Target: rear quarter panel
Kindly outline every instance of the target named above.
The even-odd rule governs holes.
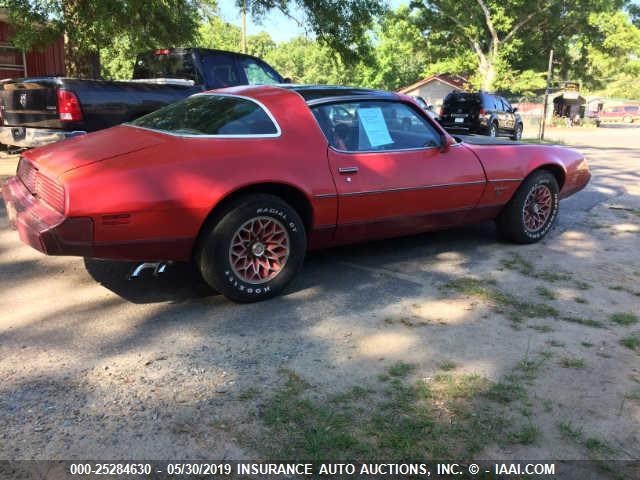
[[[567,196],[583,187],[590,178],[588,167],[581,153],[575,150],[563,147],[550,145],[535,145],[514,143],[498,145],[478,145],[466,144],[479,158],[485,170],[488,186],[479,205],[490,205],[498,203],[505,203],[510,199],[524,179],[534,171],[541,168],[545,168],[554,172],[559,179],[560,193],[561,198]]]

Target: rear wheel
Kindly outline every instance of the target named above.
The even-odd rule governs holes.
[[[517,141],[521,140],[522,136],[523,127],[522,124],[517,124],[514,131],[512,136],[511,139]]]
[[[633,119],[632,118],[630,115],[625,115],[623,118],[623,122],[626,123],[632,123]]]
[[[547,171],[540,170],[533,173],[525,179],[517,191],[496,220],[497,227],[502,236],[516,243],[525,244],[534,243],[542,239],[550,230],[557,216],[559,204],[559,187],[554,175]]]
[[[489,136],[492,137],[496,137],[498,133],[498,127],[497,123],[493,122],[490,127],[489,130]]]
[[[196,256],[197,265],[205,281],[229,299],[239,302],[253,302],[270,298],[281,292],[301,268],[306,250],[306,234],[304,225],[298,213],[289,205],[278,197],[270,195],[259,194],[242,198],[229,208],[226,214],[205,233]]]

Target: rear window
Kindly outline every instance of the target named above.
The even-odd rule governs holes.
[[[276,136],[280,133],[274,121],[264,109],[256,102],[246,98],[224,95],[200,94],[170,105],[135,120],[130,125],[157,130],[178,135],[250,136]]]
[[[474,108],[479,108],[481,105],[481,99],[478,94],[462,93],[451,93],[444,99],[443,107],[446,112],[457,110],[468,110]]]
[[[153,52],[147,54],[139,55],[134,66],[133,79],[167,78],[192,80],[196,83],[201,83],[201,80],[195,67],[191,53],[182,51],[172,51],[164,49]]]

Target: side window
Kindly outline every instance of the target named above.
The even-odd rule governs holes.
[[[203,68],[209,78],[210,86],[213,88],[220,88],[238,85],[240,82],[237,76],[234,57],[230,55],[216,54],[211,54],[202,56],[202,62]]]
[[[315,106],[312,111],[331,146],[339,150],[353,152],[402,150],[433,147],[438,146],[440,142],[438,132],[415,110],[406,104],[399,102],[371,101],[340,103]]]
[[[181,135],[257,136],[276,136],[279,132],[274,122],[260,105],[250,100],[239,97],[208,94],[199,94],[169,105],[133,121],[130,125]]]
[[[512,110],[512,108],[510,104],[506,99],[502,98],[501,99],[503,106],[505,112],[511,112]]]
[[[282,83],[282,80],[276,72],[265,64],[262,63],[250,58],[242,58],[240,61],[244,72],[250,85],[269,85]]]

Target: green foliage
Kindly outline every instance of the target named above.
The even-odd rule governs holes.
[[[160,45],[172,46],[191,42],[195,35],[201,14],[211,7],[210,0],[150,0],[143,2],[132,0],[102,0],[98,1],[78,0],[4,0],[9,12],[9,20],[16,30],[16,34],[12,41],[16,46],[24,48],[49,42],[56,35],[65,34],[67,75],[93,75],[99,50],[127,48],[126,53],[156,48]],[[114,71],[119,71],[124,67],[114,60],[114,64],[109,67]]]

